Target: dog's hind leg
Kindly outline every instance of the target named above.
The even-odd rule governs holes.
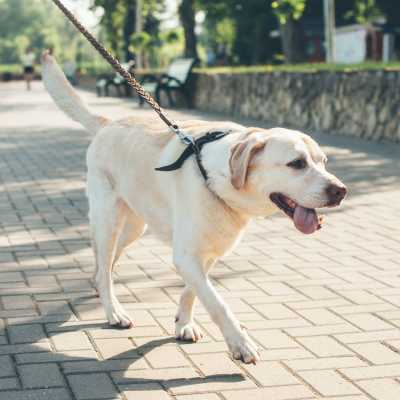
[[[121,232],[118,238],[117,243],[115,254],[112,263],[112,271],[114,271],[116,264],[120,257],[123,251],[144,233],[147,227],[143,219],[130,209],[126,205],[124,212],[126,213]],[[95,281],[97,275],[98,269],[97,262],[93,277]],[[92,247],[94,252],[96,252],[96,244],[92,238]]]
[[[116,297],[114,292],[112,276],[112,267],[117,254],[118,242],[123,232],[127,219],[127,205],[120,199],[118,199],[109,182],[106,178],[97,174],[88,173],[88,193],[90,210],[89,213],[90,224],[92,235],[92,241],[94,245],[94,252],[96,259],[97,271],[95,279],[100,298],[105,310],[106,316],[111,325],[117,325],[124,328],[128,328],[132,326],[132,320],[124,311]]]
[[[126,216],[123,228],[120,235],[118,239],[116,250],[113,262],[113,270],[116,264],[124,249],[129,246],[144,233],[147,227],[144,220],[133,211],[126,206]]]
[[[118,238],[114,258],[112,264],[111,270],[114,271],[116,264],[124,249],[126,248],[142,235],[146,229],[146,225],[143,219],[125,205],[123,226],[120,234]],[[118,311],[118,315],[123,316],[128,320],[130,320],[130,318],[119,301],[114,294],[114,303]]]

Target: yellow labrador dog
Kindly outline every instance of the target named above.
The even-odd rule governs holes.
[[[176,338],[196,341],[202,337],[202,332],[193,320],[193,306],[197,296],[221,331],[234,358],[255,363],[259,358],[256,344],[251,339],[208,279],[208,272],[217,260],[237,244],[250,220],[258,216],[269,216],[281,210],[292,220],[299,231],[309,234],[319,229],[321,221],[315,209],[339,205],[347,193],[345,186],[325,169],[326,157],[316,142],[308,136],[300,132],[279,128],[269,129],[249,128],[230,122],[184,121],[178,123],[184,132],[197,137],[211,131],[230,130],[229,134],[219,140],[204,146],[201,152],[201,162],[209,178],[203,178],[193,156],[186,161],[180,169],[172,172],[159,172],[154,168],[175,162],[185,147],[158,119],[141,121],[136,119],[113,121],[94,115],[86,108],[65,78],[52,56],[44,55],[43,60],[43,79],[48,91],[61,109],[95,135],[87,153],[87,192],[90,208],[89,217],[97,268],[95,282],[109,322],[124,328],[132,328],[132,321],[118,300],[113,289],[112,270],[123,250],[142,235],[148,225],[160,237],[172,245],[174,263],[185,283],[176,318]]]

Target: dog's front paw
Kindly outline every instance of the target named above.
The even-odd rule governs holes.
[[[176,339],[185,341],[189,341],[196,342],[202,338],[203,337],[203,333],[201,329],[192,321],[187,323],[180,323],[178,319],[175,324],[175,335]]]
[[[108,319],[111,326],[116,328],[125,329],[129,329],[133,327],[133,322],[131,318],[126,314],[121,312],[113,312]]]
[[[256,362],[260,360],[260,356],[258,351],[258,347],[248,335],[246,331],[242,331],[241,333],[235,336],[228,339],[227,343],[230,350],[234,359],[242,361],[247,364],[251,363],[256,364]]]

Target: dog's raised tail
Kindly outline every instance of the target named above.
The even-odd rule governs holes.
[[[78,122],[90,132],[95,133],[101,129],[107,122],[106,118],[96,115],[91,113],[68,81],[60,67],[52,56],[46,51],[42,56],[42,77],[44,85],[58,107],[72,119]]]

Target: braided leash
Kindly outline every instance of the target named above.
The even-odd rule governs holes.
[[[122,66],[116,58],[111,55],[103,45],[99,43],[96,39],[77,19],[63,4],[60,0],[52,0],[53,2],[85,37],[110,65],[118,72],[137,93],[137,94],[147,102],[159,116],[164,123],[175,133],[184,144],[193,144],[194,141],[192,137],[183,133],[176,124],[172,122],[167,118],[159,104],[154,100],[148,92],[146,92],[139,82]]]

